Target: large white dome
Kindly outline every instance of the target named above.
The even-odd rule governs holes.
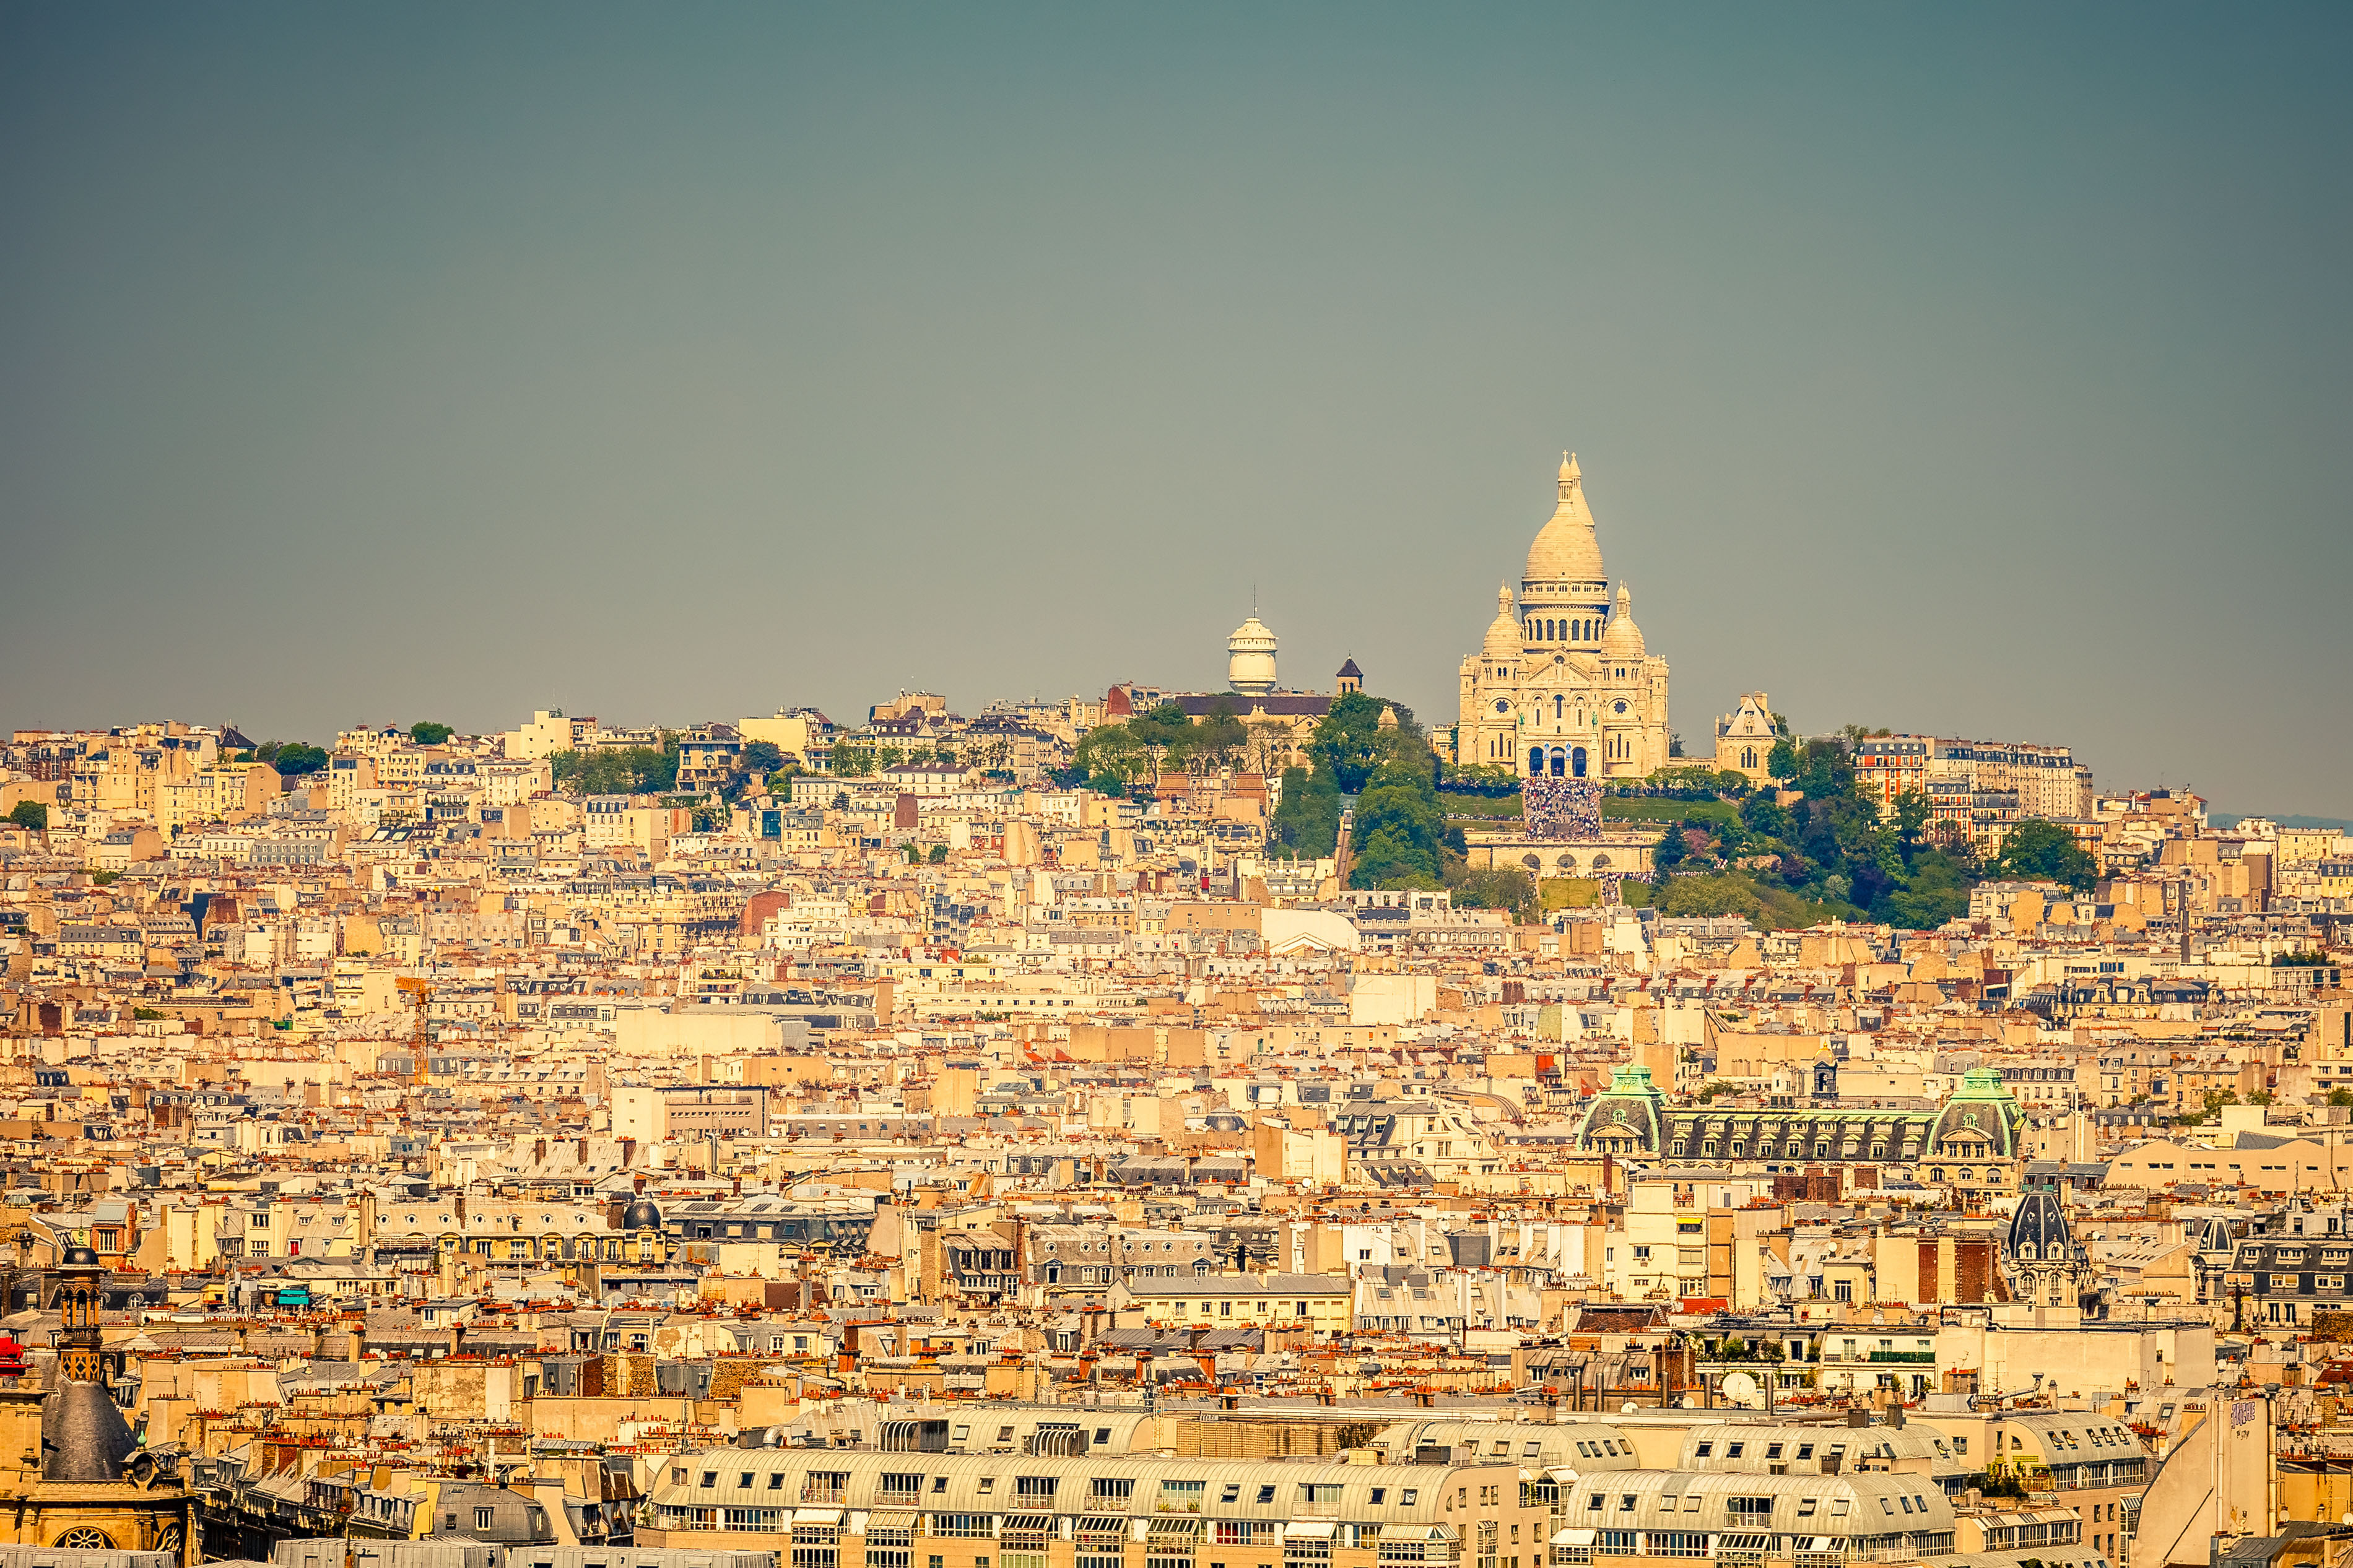
[[[1559,471],[1557,510],[1533,542],[1526,561],[1525,579],[1528,585],[1600,582],[1606,579],[1594,521],[1581,490],[1581,473],[1573,453],[1566,456]]]

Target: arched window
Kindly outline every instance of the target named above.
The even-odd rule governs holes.
[[[1573,872],[1577,867],[1573,854],[1563,853],[1557,857],[1556,865],[1562,870]]]
[[[1550,754],[1550,772],[1553,777],[1563,776],[1567,772],[1565,753],[1559,749],[1555,748]]]
[[[1591,863],[1591,869],[1596,872],[1607,870],[1613,864],[1607,853],[1597,853]]]
[[[1588,755],[1586,748],[1579,746],[1572,751],[1572,775],[1580,779],[1588,775]]]
[[[1531,747],[1529,753],[1528,766],[1531,775],[1541,775],[1544,771],[1545,753],[1542,747]]]
[[[1528,854],[1523,858],[1523,863],[1530,871],[1541,871],[1541,861],[1539,857],[1534,854]]]
[[[1555,709],[1555,717],[1557,721],[1565,716],[1565,697],[1556,693],[1553,699]]]

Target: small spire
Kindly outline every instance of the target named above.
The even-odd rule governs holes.
[[[1579,485],[1581,473],[1574,451],[1564,451],[1562,463],[1559,472],[1559,494],[1565,500]]]

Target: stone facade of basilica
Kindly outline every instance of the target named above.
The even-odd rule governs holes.
[[[1557,510],[1531,545],[1516,602],[1508,584],[1499,587],[1497,612],[1480,652],[1461,661],[1453,762],[1509,768],[1523,775],[1637,779],[1669,763],[1668,661],[1649,654],[1630,613],[1630,594],[1621,583],[1613,600],[1577,460],[1569,454],[1559,469]]]

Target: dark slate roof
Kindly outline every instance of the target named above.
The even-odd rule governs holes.
[[[1323,716],[1328,712],[1334,698],[1324,694],[1277,691],[1258,697],[1233,693],[1172,695],[1168,700],[1179,705],[1190,718],[1205,718],[1223,703],[1239,717],[1247,718],[1254,709],[1271,716]]]
[[[2057,1197],[2048,1191],[2035,1191],[2024,1194],[2012,1216],[2006,1239],[2007,1249],[2015,1257],[2024,1246],[2033,1246],[2036,1259],[2063,1256],[2073,1244],[2072,1232]]]
[[[121,1412],[107,1391],[99,1384],[69,1380],[62,1382],[45,1398],[42,1415],[42,1479],[48,1481],[78,1483],[110,1483],[121,1480],[123,1463],[136,1447]]]

